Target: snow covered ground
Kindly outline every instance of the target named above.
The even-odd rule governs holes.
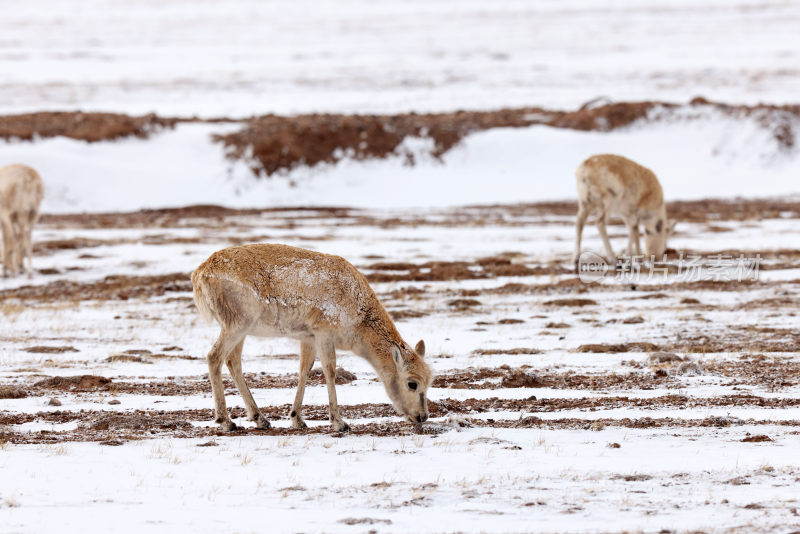
[[[57,109],[212,116],[244,116],[274,112],[284,114],[314,111],[379,112],[479,109],[534,105],[571,109],[601,95],[617,100],[654,99],[684,101],[698,95],[726,102],[795,102],[800,91],[797,27],[800,5],[792,1],[703,0],[621,0],[599,4],[591,0],[428,1],[385,2],[346,0],[333,2],[240,0],[222,3],[209,0],[117,1],[3,0],[0,4],[0,113]]]
[[[240,129],[243,123],[182,123],[147,137],[89,143],[63,138],[0,141],[0,165],[17,160],[37,168],[45,181],[44,221],[35,229],[35,277],[0,280],[0,531],[229,532],[799,531],[800,357],[796,310],[800,288],[798,181],[797,118],[785,118],[782,143],[772,122],[694,106],[607,133],[537,127],[474,132],[437,161],[426,139],[407,138],[396,157],[298,169],[257,179],[245,161],[230,161],[210,136]],[[800,93],[799,2],[582,0],[265,2],[254,0],[85,1],[0,1],[0,114],[59,109],[234,118],[266,113],[431,111],[531,106],[571,109],[594,99],[687,101],[696,95],[728,103],[793,103]],[[274,427],[261,431],[244,421],[241,399],[228,381],[226,401],[242,431],[226,435],[214,426],[204,357],[218,331],[200,320],[191,301],[188,273],[216,249],[243,242],[280,242],[342,255],[366,273],[408,343],[423,337],[435,373],[430,422],[418,429],[398,419],[368,363],[343,353],[338,363],[356,376],[336,388],[350,434],[328,432],[326,388],[317,381],[306,392],[307,431],[292,431],[287,420],[297,366],[295,341],[250,338],[244,348],[244,368],[257,402]],[[584,284],[571,273],[572,210],[519,203],[575,197],[574,169],[587,155],[621,153],[657,171],[667,199],[772,197],[780,200],[735,203],[709,215],[709,203],[684,207],[671,247],[707,261],[762,255],[758,282],[684,280],[676,274]],[[278,209],[238,214],[207,208],[144,213],[92,214],[196,204]],[[595,228],[585,229],[584,248],[601,249]],[[611,227],[616,248],[624,243],[621,227]]]
[[[305,166],[267,178],[255,178],[247,162],[226,160],[222,144],[211,142],[211,133],[226,133],[242,125],[185,123],[142,139],[134,138],[91,143],[60,137],[27,141],[0,142],[0,161],[28,163],[42,174],[46,190],[42,211],[52,213],[117,211],[211,203],[234,207],[300,206],[334,205],[369,208],[435,207],[575,198],[574,170],[588,155],[611,152],[625,155],[653,169],[660,178],[666,200],[796,195],[800,149],[783,147],[757,117],[734,119],[713,111],[693,110],[697,116],[688,119],[680,114],[651,122],[643,121],[613,132],[588,132],[539,126],[493,129],[472,134],[438,160],[429,155],[431,140],[408,138],[395,156],[380,160],[357,161],[349,159],[310,168]],[[409,167],[404,153],[414,153],[416,164]],[[800,129],[797,119],[790,124]]]
[[[500,206],[493,208],[377,211],[285,211],[187,218],[168,223],[163,214],[141,222],[96,225],[92,217],[55,219],[37,229],[36,278],[0,281],[0,312],[4,322],[0,350],[0,384],[29,391],[28,397],[0,400],[0,523],[7,532],[78,531],[89,522],[122,532],[228,531],[395,532],[621,531],[783,531],[799,528],[797,434],[800,423],[800,361],[795,350],[798,278],[796,217],[740,221],[719,217],[681,225],[670,246],[697,254],[734,249],[764,256],[760,282],[705,284],[656,275],[633,286],[610,278],[598,284],[581,284],[568,271],[573,218],[530,207]],[[217,330],[198,319],[184,276],[152,293],[109,292],[91,299],[81,297],[133,276],[133,288],[147,289],[150,279],[191,270],[213,250],[238,241],[276,241],[342,254],[367,274],[402,278],[372,284],[408,342],[426,339],[428,360],[440,379],[430,393],[433,419],[419,431],[395,416],[366,362],[343,352],[338,363],[357,377],[337,389],[344,416],[354,428],[349,436],[328,433],[325,386],[309,386],[306,397],[309,432],[291,431],[286,418],[297,364],[295,341],[250,338],[245,345],[243,364],[257,401],[273,422],[272,431],[247,430],[227,435],[214,429],[204,358]],[[475,276],[425,280],[426,267],[405,281],[414,263],[465,261]],[[44,379],[88,374],[114,381],[77,388],[35,385]],[[492,263],[504,260],[542,274],[485,276]],[[651,357],[652,350],[637,342],[674,352],[682,361]],[[229,383],[227,404],[241,416],[241,399]],[[518,372],[542,382],[520,386],[506,381]],[[601,246],[594,229],[586,229],[586,248]],[[622,246],[621,227],[611,231],[616,247]],[[34,346],[73,347],[57,354]],[[611,353],[603,344],[632,344]]]

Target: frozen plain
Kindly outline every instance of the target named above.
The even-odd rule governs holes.
[[[637,290],[615,281],[576,287],[566,269],[571,248],[572,217],[510,207],[339,213],[281,210],[255,215],[187,219],[175,224],[92,229],[90,225],[54,221],[39,228],[35,239],[47,250],[37,258],[37,285],[48,283],[49,299],[25,296],[27,280],[3,281],[0,291],[5,325],[0,363],[3,384],[32,387],[29,398],[3,400],[4,440],[0,454],[0,521],[10,533],[84,528],[88,522],[121,531],[257,532],[262,531],[388,532],[631,531],[777,531],[797,526],[797,452],[800,399],[797,353],[759,347],[794,340],[798,265],[787,252],[764,260],[760,284],[686,285],[675,277],[645,279]],[[404,275],[407,271],[384,270],[380,262],[476,261],[479,257],[511,257],[514,265],[551,269],[550,275],[482,277],[478,261],[475,278],[435,281],[386,281],[373,284],[408,342],[425,338],[432,367],[446,380],[429,394],[440,410],[422,433],[385,411],[385,394],[365,362],[344,353],[339,362],[357,378],[338,387],[343,413],[357,431],[347,436],[327,434],[324,386],[310,387],[307,396],[311,434],[292,432],[285,417],[294,389],[278,385],[253,388],[258,404],[272,414],[274,430],[221,435],[212,427],[203,356],[217,333],[198,318],[185,286],[147,297],[81,299],[59,291],[68,280],[91,287],[108,276],[156,276],[192,270],[211,251],[239,239],[282,242],[343,254],[365,272]],[[699,254],[736,249],[747,255],[800,248],[792,216],[761,220],[683,223],[672,246]],[[297,347],[291,341],[250,339],[245,346],[245,368],[250,380],[269,380],[295,374]],[[617,353],[582,345],[651,342],[698,364],[698,372],[681,372],[678,362],[653,363],[646,348]],[[106,377],[125,389],[45,390],[33,385],[44,378],[83,374]],[[499,379],[517,368],[551,382],[535,387],[504,386]],[[155,439],[118,419],[139,414],[158,428]],[[42,354],[24,350],[36,345],[73,347],[77,352]],[[191,426],[174,433],[158,421],[184,416]],[[720,340],[724,349],[695,354],[707,340]],[[590,298],[595,303],[577,307],[559,302],[570,297]],[[498,378],[469,377],[486,369],[498,371]],[[587,230],[587,248],[599,246],[595,232]],[[229,407],[241,407],[239,396],[229,389]],[[467,296],[477,301],[463,308],[452,303]],[[46,406],[49,396],[58,396],[61,407]],[[47,248],[67,242],[77,248]]]
[[[441,160],[404,168],[401,158],[307,169],[255,182],[244,165],[227,162],[208,136],[233,125],[183,125],[148,139],[90,145],[58,138],[0,145],[0,160],[27,161],[44,171],[47,213],[98,212],[215,202],[235,207],[333,204],[368,208],[344,218],[293,211],[192,220],[174,225],[92,227],[58,219],[39,228],[35,280],[0,281],[0,384],[32,388],[28,398],[0,400],[0,531],[240,532],[287,531],[361,532],[656,531],[798,531],[798,409],[797,306],[797,214],[683,223],[672,247],[697,252],[773,253],[755,286],[660,286],[594,285],[578,296],[597,302],[578,308],[546,303],[576,295],[564,270],[572,239],[571,218],[510,203],[573,197],[573,167],[585,156],[599,151],[624,152],[658,170],[669,199],[796,194],[797,150],[782,151],[758,124],[713,117],[691,124],[670,123],[603,134],[533,128],[476,133]],[[557,2],[458,2],[459,17],[450,2],[290,4],[189,2],[83,3],[77,11],[67,1],[1,2],[4,35],[0,39],[0,113],[56,109],[235,117],[261,113],[430,111],[530,105],[572,108],[596,97],[685,101],[697,95],[728,102],[793,102],[798,94],[797,2],[616,2],[607,7],[582,0]],[[325,388],[312,386],[307,393],[312,433],[296,436],[284,420],[273,416],[274,432],[219,436],[212,427],[202,359],[216,332],[197,318],[184,285],[157,296],[85,298],[60,292],[70,281],[90,289],[110,278],[188,273],[213,250],[243,240],[285,242],[344,255],[367,272],[378,262],[462,261],[481,275],[480,258],[509,252],[514,264],[553,271],[549,274],[442,281],[379,282],[374,285],[409,342],[425,338],[434,370],[447,381],[430,392],[438,414],[421,434],[386,411],[384,393],[363,361],[343,354],[339,362],[358,378],[338,388],[346,419],[365,432],[336,437],[325,433]],[[289,376],[295,372],[294,343],[250,339],[244,353],[250,380]],[[647,350],[580,352],[582,345],[651,342],[698,363],[699,373],[682,374],[676,362],[650,363]],[[88,374],[110,378],[127,390],[56,391],[33,387],[41,378]],[[294,389],[269,385],[253,389],[261,408],[284,417]],[[540,387],[503,387],[502,376],[521,367],[548,382]],[[154,438],[127,423],[137,409],[158,428]],[[49,284],[50,298],[24,297],[21,286]],[[72,346],[78,351],[44,355],[23,350],[35,346]],[[174,433],[162,421],[184,417],[191,429]],[[695,354],[688,349],[717,340],[725,349]],[[472,203],[504,203],[494,208],[461,208]],[[500,375],[484,379],[468,376],[488,369]],[[424,142],[408,140],[409,151],[424,151]],[[467,299],[479,301],[462,309],[448,303]],[[590,227],[586,247],[599,246]],[[58,396],[61,407],[46,406],[49,396]],[[232,389],[228,406],[242,406]],[[134,386],[159,386],[150,394]]]
[[[336,2],[239,0],[222,4],[208,0],[185,0],[126,2],[94,0],[77,3],[54,0],[1,1],[3,38],[0,42],[0,114],[56,109],[212,117],[239,117],[268,113],[289,114],[315,112],[381,113],[465,109],[493,109],[534,105],[571,110],[600,95],[619,101],[655,99],[685,102],[697,95],[730,103],[793,103],[799,91],[797,23],[800,5],[792,1],[751,2],[742,0],[656,1],[621,0],[599,4],[590,0],[545,1],[506,0],[494,2],[444,0],[400,2],[349,0]]]

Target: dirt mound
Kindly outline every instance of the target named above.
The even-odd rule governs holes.
[[[357,378],[354,374],[338,366],[335,371],[335,383],[338,385],[347,384],[353,381]],[[318,368],[314,368],[309,372],[307,384],[312,385],[322,385],[326,384],[322,369]]]
[[[495,355],[504,354],[515,355],[526,354],[524,355],[533,354],[540,354],[544,351],[534,348],[530,348],[518,347],[520,348],[504,349],[477,349],[473,351],[473,354],[482,355]]]
[[[111,140],[132,136],[146,139],[152,132],[165,128],[172,128],[178,121],[177,119],[157,117],[154,113],[138,117],[112,113],[54,112],[39,112],[35,113],[0,116],[0,138],[30,140],[36,137],[44,138],[58,136],[91,142]]]
[[[502,387],[515,388],[534,388],[545,387],[546,385],[538,376],[528,371],[520,370],[514,370],[502,378],[501,385]]]
[[[609,103],[593,107],[590,103],[573,112],[562,112],[547,124],[551,126],[586,131],[609,131],[626,126],[640,119],[646,118],[649,112],[657,107],[673,109],[679,105],[660,102],[646,101],[642,102],[629,102]]]
[[[93,375],[82,375],[78,376],[58,377],[52,377],[38,381],[33,386],[37,388],[65,391],[78,391],[82,392],[89,391],[106,391],[110,389],[112,383],[111,379],[105,377]]]
[[[252,170],[257,174],[269,175],[301,165],[314,166],[323,163],[333,163],[346,157],[354,159],[383,158],[396,153],[402,142],[408,137],[423,137],[433,140],[432,156],[439,157],[453,147],[465,136],[474,131],[498,127],[519,127],[536,123],[555,115],[540,108],[519,109],[479,112],[462,111],[451,113],[424,114],[368,115],[316,114],[290,117],[268,115],[253,119],[240,131],[225,135],[219,135],[214,138],[225,145],[229,157],[235,159],[252,158],[256,164]],[[409,164],[414,164],[414,156],[409,151],[405,155]]]
[[[577,348],[577,352],[584,353],[609,353],[634,352],[659,352],[660,350],[658,346],[649,342],[630,342],[632,343],[614,344],[587,344],[581,345]]]
[[[743,442],[771,442],[774,440],[767,435],[762,434],[758,435],[754,435],[746,437],[741,440]]]
[[[535,124],[586,131],[609,131],[628,126],[640,120],[659,120],[652,115],[655,110],[668,113],[678,108],[711,109],[736,118],[755,116],[760,126],[771,131],[778,145],[788,150],[795,145],[793,122],[800,114],[800,106],[730,106],[697,98],[688,106],[671,103],[650,101],[630,102],[588,103],[576,111],[559,111],[536,108],[507,109],[492,111],[460,111],[452,113],[377,115],[314,114],[289,117],[271,115],[254,118],[240,131],[214,137],[225,146],[229,159],[247,159],[255,174],[269,176],[301,165],[314,166],[323,163],[333,163],[346,158],[360,160],[398,155],[404,156],[409,165],[414,165],[414,154],[402,150],[402,142],[408,137],[427,138],[433,142],[431,156],[440,157],[472,132],[501,127],[522,127]],[[698,110],[695,115],[702,116],[704,112]]]
[[[18,399],[27,397],[27,393],[21,388],[14,386],[0,386],[0,399]]]
[[[33,353],[55,353],[76,352],[80,352],[72,346],[32,346],[21,349],[26,352]]]
[[[665,364],[676,363],[684,362],[686,359],[674,353],[668,352],[655,352],[649,355],[648,360],[649,365]]]
[[[564,299],[557,299],[544,302],[543,305],[548,306],[557,306],[580,307],[592,305],[596,305],[598,303],[592,299],[582,298],[566,298]]]
[[[475,307],[481,305],[481,302],[475,299],[465,298],[460,299],[454,299],[447,301],[447,305],[454,311],[461,311],[470,310]]]

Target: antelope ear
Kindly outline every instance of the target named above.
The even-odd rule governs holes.
[[[415,352],[421,357],[424,357],[425,353],[425,344],[423,340],[421,340],[416,344],[415,348]]]
[[[392,349],[391,350],[393,359],[395,363],[398,367],[407,365],[407,363],[400,350],[396,345],[392,345]]]

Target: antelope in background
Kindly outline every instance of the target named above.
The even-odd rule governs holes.
[[[576,223],[576,238],[573,261],[577,265],[580,256],[583,227],[589,215],[595,215],[597,227],[604,244],[608,261],[614,264],[617,260],[607,235],[606,226],[611,215],[621,216],[629,231],[627,255],[641,255],[639,235],[639,223],[643,224],[645,232],[645,248],[647,256],[660,260],[664,255],[667,238],[674,228],[674,221],[670,224],[667,220],[661,185],[652,171],[622,156],[605,154],[588,157],[576,170],[578,198],[578,211]]]
[[[336,349],[349,350],[366,359],[376,371],[397,412],[411,422],[422,423],[429,417],[426,394],[432,379],[431,371],[424,360],[425,346],[422,340],[413,348],[406,344],[365,278],[354,266],[340,257],[278,244],[263,244],[231,247],[215,252],[192,273],[195,306],[205,318],[215,320],[221,327],[220,334],[207,356],[215,407],[215,421],[228,431],[237,428],[227,414],[220,366],[225,362],[245,404],[249,420],[255,421],[258,428],[269,428],[270,424],[261,414],[245,382],[241,365],[241,356],[244,339],[248,335],[264,337],[290,337],[300,341],[300,366],[298,387],[290,415],[292,428],[306,428],[301,412],[306,380],[316,356],[320,359],[329,397],[329,418],[334,431],[345,431],[350,428],[339,415],[335,386]]]
[[[39,217],[39,208],[44,192],[42,181],[38,173],[30,167],[20,164],[13,164],[0,168],[0,225],[3,237],[3,276],[15,276],[23,270],[24,255],[28,258],[27,275],[32,277],[32,231]]]

